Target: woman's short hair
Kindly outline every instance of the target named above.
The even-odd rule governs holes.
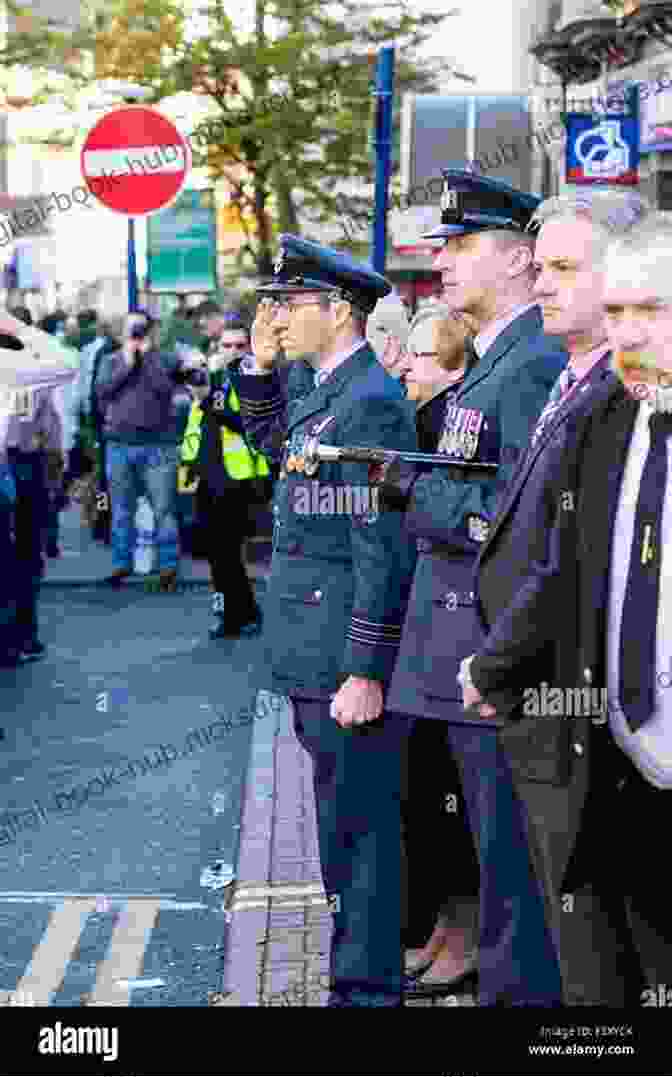
[[[455,327],[456,335],[464,331],[464,323],[460,314],[450,307],[442,303],[435,303],[422,308],[418,311],[412,320],[409,329],[407,345],[408,350],[412,351],[413,336],[420,327],[426,326],[433,321],[438,321],[451,324]],[[441,365],[441,354],[439,353],[437,362]],[[451,356],[451,363],[453,358],[454,352]],[[437,338],[440,342],[441,337]]]
[[[375,339],[374,334],[382,328],[387,329],[390,334],[398,338],[402,347],[406,346],[409,329],[409,322],[406,308],[399,295],[394,292],[378,301],[375,308],[366,321],[366,335],[373,344]]]

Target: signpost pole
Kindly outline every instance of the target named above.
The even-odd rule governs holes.
[[[391,149],[394,70],[394,47],[388,46],[379,50],[376,72],[376,105],[375,172],[375,199],[373,225],[372,266],[378,273],[385,274],[387,222]]]
[[[135,239],[135,221],[133,217],[128,217],[128,226],[127,257],[128,285],[128,302],[129,312],[138,308],[138,286],[136,256]]]

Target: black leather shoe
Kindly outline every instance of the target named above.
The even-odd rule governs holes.
[[[43,658],[46,652],[46,646],[37,639],[33,639],[23,644],[20,651],[19,660],[22,663],[37,660]]]
[[[327,1008],[340,1008],[348,1005],[344,997],[336,992],[330,992],[327,1003]]]
[[[110,576],[104,578],[103,583],[114,588],[118,588],[122,586],[122,581],[132,575],[132,571],[129,569],[115,569]]]
[[[262,618],[261,611],[259,611],[253,620],[242,625],[238,624],[229,624],[225,619],[220,618],[216,626],[209,631],[209,635],[211,639],[221,639],[247,637],[254,637],[260,634],[262,626]]]

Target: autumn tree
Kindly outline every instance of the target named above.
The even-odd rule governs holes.
[[[378,46],[392,42],[397,45],[396,81],[397,107],[403,91],[437,92],[440,77],[450,74],[451,64],[441,59],[418,59],[419,51],[446,18],[409,5],[403,0],[337,0],[321,4],[315,0],[255,0],[252,22],[244,27],[227,13],[221,0],[212,0],[207,8],[208,32],[194,33],[184,7],[173,0],[101,0],[83,12],[81,29],[67,35],[42,24],[9,36],[0,54],[3,64],[62,69],[77,88],[108,78],[128,80],[151,89],[148,105],[184,90],[204,95],[213,104],[212,117],[196,125],[191,142],[213,179],[225,177],[247,236],[240,256],[241,264],[251,263],[262,276],[271,274],[273,229],[310,232],[310,222],[316,224],[344,214],[343,185],[373,181],[370,136],[372,126],[374,61]],[[348,216],[353,223],[370,219],[371,197],[348,198]],[[345,245],[354,239],[344,234]]]

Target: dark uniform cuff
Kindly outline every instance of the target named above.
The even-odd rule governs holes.
[[[398,623],[381,624],[368,619],[364,616],[353,613],[346,635],[346,643],[343,664],[343,672],[345,676],[353,676],[364,677],[385,682],[391,679],[400,645],[403,622],[401,617]]]

